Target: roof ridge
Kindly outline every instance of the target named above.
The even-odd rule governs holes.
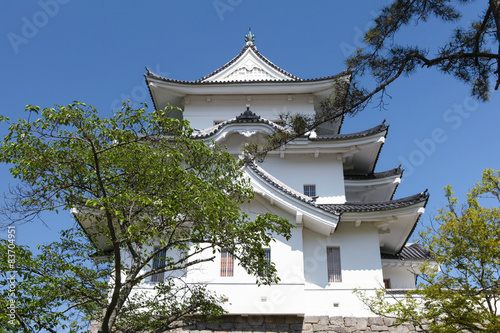
[[[380,172],[376,172],[364,175],[350,175],[344,176],[344,179],[349,180],[359,180],[378,179],[385,178],[398,175],[402,175],[404,171],[404,170],[400,164],[398,167],[384,171]]]
[[[315,199],[299,192],[295,190],[276,178],[259,166],[252,161],[247,161],[245,164],[251,169],[257,173],[261,178],[270,184],[274,187],[292,196],[293,197],[298,199],[315,207],[322,208],[314,202]]]
[[[308,139],[316,141],[325,140],[335,140],[349,139],[367,136],[373,134],[383,132],[383,131],[388,129],[389,128],[389,124],[385,124],[385,120],[384,122],[371,128],[362,131],[350,133],[342,134],[335,134],[317,135],[316,137],[310,138]]]
[[[426,206],[429,196],[427,189],[426,191],[418,193],[417,194],[398,199],[392,199],[388,201],[368,202],[346,202],[342,204],[323,204],[318,205],[329,211],[348,212],[363,212],[383,210],[388,210],[406,207],[419,203],[424,203],[424,207]]]
[[[432,259],[428,250],[425,249],[421,244],[417,243],[406,243],[398,254],[381,253],[382,260],[383,259],[408,260],[427,260]]]
[[[426,206],[429,196],[427,190],[414,195],[394,200],[374,202],[346,202],[342,204],[318,204],[314,201],[315,199],[307,196],[291,188],[287,185],[277,179],[252,161],[247,161],[246,165],[265,181],[267,182],[276,188],[294,197],[315,207],[320,208],[328,212],[336,214],[341,214],[345,212],[363,212],[394,209],[406,207],[419,203],[424,202],[424,207]]]

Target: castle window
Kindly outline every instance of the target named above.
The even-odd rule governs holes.
[[[269,249],[264,249],[265,255],[265,259],[270,265],[271,261],[271,249],[267,248]],[[267,270],[263,273],[268,274],[268,271]],[[259,274],[260,276],[265,275],[259,272],[261,274]]]
[[[153,260],[153,267],[151,268],[156,269],[165,266],[165,264],[166,250],[164,249],[159,252],[156,255]],[[157,273],[152,275],[151,278],[151,282],[163,282],[164,280],[164,272],[160,272],[162,273]],[[159,250],[159,247],[155,247],[154,250],[155,252]]]
[[[327,250],[327,260],[328,278],[328,282],[341,282],[341,270],[340,253],[340,249],[337,247],[328,247]]]
[[[304,185],[304,194],[307,196],[313,197],[316,196],[316,185],[310,184],[306,185]]]
[[[223,249],[222,251],[221,249],[221,265],[220,276],[233,276],[234,264],[234,260],[232,254],[228,251]]]

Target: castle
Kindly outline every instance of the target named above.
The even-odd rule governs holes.
[[[339,117],[336,121],[323,124],[313,131],[269,153],[263,161],[247,164],[245,171],[255,192],[255,200],[241,208],[249,215],[270,212],[285,218],[294,223],[296,227],[290,240],[278,238],[267,251],[268,259],[275,263],[281,282],[270,286],[256,286],[254,277],[248,275],[237,263],[227,251],[222,250],[214,262],[206,263],[187,271],[187,282],[204,284],[225,298],[225,307],[229,314],[242,316],[263,315],[354,317],[373,316],[353,293],[354,289],[368,292],[384,287],[393,293],[414,288],[419,265],[429,257],[420,245],[408,243],[429,198],[426,192],[394,200],[395,192],[404,172],[400,167],[375,173],[377,161],[390,127],[382,123],[358,133],[341,133],[343,118]],[[212,140],[226,147],[237,158],[244,147],[248,142],[264,142],[267,136],[283,125],[279,115],[283,112],[305,114],[313,117],[321,111],[321,102],[333,94],[336,82],[349,81],[349,74],[345,72],[324,78],[302,79],[282,69],[263,56],[257,49],[253,35],[249,31],[244,47],[238,55],[221,67],[196,81],[183,81],[162,77],[148,70],[145,78],[156,110],[164,109],[168,104],[179,107],[184,111],[176,116],[189,120],[198,140]]]

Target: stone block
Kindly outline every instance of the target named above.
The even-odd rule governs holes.
[[[319,325],[328,325],[329,323],[329,317],[327,316],[320,316],[318,322]]]
[[[281,323],[277,325],[277,327],[278,331],[283,332],[288,332],[289,330],[289,325],[287,324]]]
[[[391,318],[383,318],[384,325],[390,327],[394,326],[394,324],[396,321],[395,319]]]
[[[218,331],[220,330],[220,324],[218,323],[208,323],[207,322],[206,327],[207,330]]]
[[[223,330],[231,330],[233,327],[233,323],[229,322],[224,322],[220,324],[220,328]]]
[[[344,320],[344,325],[347,327],[355,327],[357,324],[357,318],[353,317],[345,317]]]
[[[319,322],[319,318],[321,317],[318,316],[305,316],[304,318],[304,322],[309,323],[317,323]]]
[[[342,326],[344,325],[344,320],[342,316],[331,316],[329,320],[331,325]]]
[[[264,317],[259,315],[252,315],[247,318],[247,323],[251,326],[262,326],[262,325],[264,322]]]
[[[407,327],[403,326],[399,326],[395,327],[390,327],[389,329],[389,333],[409,333],[410,331]]]
[[[325,331],[329,331],[330,329],[331,328],[327,325],[313,324],[313,330],[314,332]]]
[[[302,326],[302,330],[305,331],[312,331],[313,327],[312,324],[308,323],[303,323]]]
[[[415,331],[415,326],[413,324],[409,323],[404,323],[401,325],[406,327],[411,331]]]
[[[234,323],[234,327],[235,329],[244,331],[248,328],[248,324],[247,323],[237,322],[238,323]]]
[[[388,332],[389,328],[386,326],[372,325],[371,328],[372,331],[377,332]]]
[[[269,331],[276,332],[278,328],[278,325],[273,323],[270,323],[265,325],[266,331]]]
[[[330,326],[331,331],[337,333],[346,333],[346,331],[344,327],[342,326]]]
[[[357,318],[357,322],[356,327],[358,330],[366,330],[368,326],[368,318]]]
[[[292,330],[301,330],[299,331],[303,330],[304,324],[300,323],[292,323],[290,324],[289,325],[289,329]],[[310,324],[306,324],[309,325],[310,327]]]
[[[295,316],[290,315],[285,317],[285,323],[291,324],[295,324],[302,323],[304,318]]]
[[[345,327],[345,332],[348,333],[359,333],[359,332],[356,327],[347,327],[346,329]]]
[[[384,325],[384,321],[383,318],[379,317],[372,317],[368,318],[368,324],[371,325],[375,325],[382,326]]]
[[[277,324],[282,324],[286,323],[286,317],[288,316],[281,315],[277,315],[276,317],[275,315],[275,320]]]

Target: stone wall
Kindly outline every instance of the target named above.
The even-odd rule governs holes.
[[[310,316],[303,317],[293,316],[257,316],[253,315],[245,316],[234,316],[229,315],[224,317],[220,322],[214,323],[198,323],[176,331],[180,333],[247,333],[251,332],[260,333],[264,332],[269,333],[361,333],[369,332],[388,333],[399,333],[417,332],[422,331],[410,324],[406,324],[395,326],[392,319],[376,317],[344,317]]]

